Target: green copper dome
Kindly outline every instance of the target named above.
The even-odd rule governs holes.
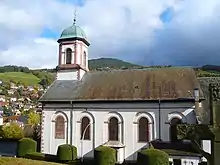
[[[76,38],[74,37],[83,39],[87,40],[86,34],[85,33],[80,27],[75,25],[74,23],[73,25],[63,30],[62,35],[61,33],[60,39],[63,39]]]

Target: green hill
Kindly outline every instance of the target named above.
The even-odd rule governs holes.
[[[13,81],[17,83],[19,82],[24,84],[27,85],[37,85],[39,83],[40,79],[31,73],[17,72],[6,72],[4,73],[0,73],[0,80],[4,82],[8,82]]]
[[[92,59],[88,61],[89,65],[89,69],[92,70],[97,70],[110,68],[111,69],[116,69],[131,68],[135,68],[142,67],[142,66],[135,64],[130,63],[128,62],[124,62],[126,61],[110,58],[101,58],[97,59]]]
[[[51,83],[52,83],[55,78],[56,72],[55,74],[55,69],[38,69],[32,70],[26,67],[9,65],[10,66],[4,66],[0,67],[0,80],[4,82],[8,82],[13,81],[17,83],[20,82],[26,85],[36,85],[40,82],[47,85]],[[89,69],[92,70],[99,70],[120,69],[134,69],[139,68],[137,69],[148,68],[154,68],[173,67],[171,66],[143,66],[127,62],[126,62],[122,60],[111,58],[100,58],[98,59],[93,59],[89,60]],[[198,77],[220,77],[220,66],[209,65],[205,65],[205,66],[195,68]]]

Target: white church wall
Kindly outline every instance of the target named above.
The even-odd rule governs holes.
[[[206,152],[211,154],[211,141],[209,140],[202,140],[202,149]],[[202,159],[203,161],[207,162],[207,160],[204,156]]]
[[[85,71],[81,69],[80,71],[79,69],[79,76],[81,80],[82,78],[86,72]]]
[[[78,157],[82,157],[82,154],[85,157],[93,157],[94,153],[93,151],[95,147],[94,145],[95,145],[95,125],[94,115],[92,113],[84,111],[75,111],[74,114],[74,118],[73,118],[75,125],[76,125],[75,130],[73,134],[76,135],[73,138],[73,144],[77,147],[78,151]],[[82,122],[81,122],[83,117],[88,117],[90,121],[90,139],[88,140],[82,139],[81,130],[81,126]]]
[[[70,128],[68,116],[70,115],[69,112],[61,109],[60,110],[56,109],[57,110],[50,109],[48,110],[44,110],[43,113],[43,130],[42,137],[43,143],[41,147],[41,151],[44,153],[56,154],[57,150],[57,148],[59,145],[69,143],[70,135]],[[56,139],[55,136],[55,120],[58,115],[60,115],[64,117],[65,121],[65,138],[63,139]]]
[[[136,160],[136,156],[138,156],[134,153],[147,145],[147,143],[138,143],[138,126],[137,122],[140,116],[145,116],[150,119],[153,119],[154,121],[150,123],[150,140],[159,139],[159,130],[161,131],[161,139],[167,141],[169,140],[169,127],[170,129],[169,121],[172,117],[179,116],[184,117],[181,112],[183,112],[192,106],[192,103],[162,103],[160,106],[161,122],[160,120],[161,127],[159,128],[159,108],[158,103],[128,103],[124,104],[120,103],[115,103],[113,104],[109,103],[101,104],[103,103],[95,104],[84,104],[73,104],[73,121],[72,119],[73,127],[72,142],[78,149],[78,156],[81,157],[81,152],[86,157],[93,157],[93,149],[103,144],[108,141],[108,125],[106,121],[110,116],[118,116],[119,119],[124,121],[120,124],[121,128],[119,131],[121,135],[119,139],[125,146],[124,158],[128,160]],[[90,123],[93,119],[95,123],[91,125],[91,140],[83,140],[83,149],[81,148],[82,144],[80,140],[80,127],[81,125],[80,120],[84,115],[90,117]],[[46,112],[49,117],[56,112],[51,110],[55,107],[62,110],[62,107],[69,107],[64,112],[70,117],[70,112],[71,104],[61,105],[51,105],[47,105],[48,109]],[[52,145],[52,143],[55,139],[48,140],[48,137],[54,137],[48,133],[53,129],[52,123],[50,127],[48,123],[45,128],[44,133],[45,144],[47,143],[48,145]],[[45,150],[46,151],[54,153],[59,142],[57,141],[53,147],[48,146],[46,145]],[[47,121],[50,121],[48,117]]]
[[[196,124],[197,122],[197,120],[195,110],[193,106],[192,108],[190,108],[184,111],[183,114],[186,118],[188,124]]]
[[[78,75],[78,71],[76,70],[71,69],[73,70],[69,71],[71,70],[64,70],[57,72],[57,80],[77,80]]]
[[[136,154],[133,152],[139,150],[147,145],[147,143],[138,143],[138,124],[136,123],[137,119],[137,112],[142,112],[139,117],[146,116],[142,114],[148,114],[154,119],[154,123],[150,123],[150,131],[152,132],[150,135],[150,140],[153,140],[159,138],[159,112],[158,105],[154,103],[150,104],[92,104],[81,104],[73,105],[76,111],[76,115],[79,115],[83,110],[87,110],[89,112],[94,116],[95,122],[95,134],[94,136],[95,140],[93,145],[96,147],[103,144],[108,141],[108,130],[106,120],[106,115],[108,119],[109,115],[115,116],[119,115],[123,117],[123,122],[122,129],[118,130],[121,134],[120,137],[121,141],[125,146],[125,158],[131,160],[136,160]],[[186,104],[182,103],[178,104],[174,104],[161,104],[161,139],[167,141],[169,140],[169,130],[168,117],[169,113],[174,111],[180,113],[191,106],[191,104]],[[84,144],[84,148],[90,148],[92,145],[86,147],[86,144]],[[108,112],[112,112],[111,114]]]

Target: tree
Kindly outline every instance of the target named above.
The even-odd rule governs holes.
[[[23,89],[22,88],[18,88],[17,91],[21,97],[23,94]]]
[[[209,87],[210,103],[210,107],[211,125],[198,125],[182,124],[177,126],[178,134],[179,135],[177,135],[179,139],[186,139],[191,140],[194,146],[207,160],[209,165],[215,165],[219,164],[220,160],[219,156],[220,154],[219,146],[220,144],[220,119],[219,121],[220,113],[220,83],[216,83],[214,84],[210,84]],[[208,153],[203,150],[198,143],[199,140],[211,140],[211,145],[212,147],[211,154]]]
[[[9,125],[5,125],[2,127],[1,134],[2,138],[7,139],[20,139],[24,137],[23,130],[17,123],[10,123]]]
[[[28,124],[32,125],[30,126],[35,126],[39,124],[40,124],[40,115],[36,113],[32,112],[31,111],[28,115]]]
[[[178,139],[185,140],[191,140],[192,143],[194,148],[202,155],[206,158],[209,165],[213,165],[213,159],[212,154],[210,154],[204,151],[200,146],[199,141],[202,140],[209,140],[213,141],[214,139],[214,135],[212,131],[212,125],[211,127],[207,125],[188,124],[178,124],[177,127],[177,135]]]
[[[4,105],[3,110],[4,117],[5,116],[11,116],[13,113],[11,108],[9,107],[5,107]]]
[[[49,84],[49,83],[48,79],[44,78],[40,80],[39,84],[43,86],[44,90]]]

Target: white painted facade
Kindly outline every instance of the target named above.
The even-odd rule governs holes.
[[[84,42],[77,40],[76,41],[68,42],[69,41],[63,42],[61,44],[61,65],[66,64],[66,52],[67,48],[70,48],[72,51],[72,64],[76,63],[77,64],[84,66],[84,52],[86,53],[86,57],[85,62],[86,60],[86,66],[84,67],[88,68],[88,47]],[[73,58],[77,57],[76,58],[76,59]]]
[[[63,70],[59,70],[57,73],[57,80],[80,80],[83,76],[85,74],[85,70],[88,70],[88,47],[83,41],[77,40],[73,40],[75,41],[62,41],[60,44],[59,54],[60,58],[59,65],[66,65],[66,59],[67,49],[71,49],[72,52],[71,64],[76,64],[80,66],[85,69],[74,69],[72,68]]]
[[[70,70],[61,70],[58,72],[57,73],[57,80],[77,80],[77,76],[79,71],[75,69],[76,70],[72,69]]]
[[[43,116],[42,148],[42,152],[46,153],[55,154],[59,145],[67,143],[76,146],[78,150],[78,157],[93,157],[93,149],[108,142],[108,119],[113,116],[119,119],[119,141],[125,146],[120,149],[118,158],[120,158],[120,162],[126,160],[137,160],[137,151],[147,146],[147,143],[138,143],[138,120],[143,116],[147,118],[150,122],[149,124],[150,137],[149,141],[160,138],[165,141],[170,141],[169,129],[170,127],[169,123],[172,118],[179,118],[184,122],[192,124],[196,122],[196,116],[191,116],[194,112],[193,105],[192,103],[161,103],[160,108],[158,103],[132,103],[98,104],[72,104],[57,104],[56,105],[50,104],[44,106],[43,112]],[[65,139],[55,139],[54,130],[55,132],[55,120],[57,115],[62,115],[65,119]],[[84,116],[89,117],[91,125],[91,140],[80,140],[81,136],[80,134],[81,120]],[[161,131],[161,137],[159,137],[159,131]],[[71,112],[72,114],[72,121],[71,118]]]
[[[210,154],[211,154],[211,140],[203,140],[202,143],[202,147],[204,150],[206,152]],[[206,162],[208,160],[204,157],[201,159]]]

